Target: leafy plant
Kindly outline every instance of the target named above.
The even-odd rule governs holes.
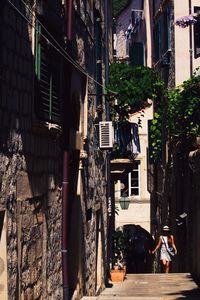
[[[127,234],[120,230],[116,230],[113,234],[113,258],[111,259],[112,267],[112,268],[116,267],[119,269],[123,269],[124,266],[126,261],[126,254],[128,246],[128,238]]]
[[[155,161],[159,161],[161,152],[162,144],[163,128],[167,132],[168,138],[169,143],[171,151],[175,150],[178,146],[183,151],[187,151],[193,149],[195,146],[196,135],[200,135],[200,77],[196,72],[191,78],[186,81],[180,86],[172,90],[166,92],[161,99],[162,101],[157,102],[153,121],[152,121],[150,137],[151,137],[151,158]],[[163,122],[166,113],[165,124]]]
[[[154,160],[154,162],[156,162],[160,161],[161,157],[162,143],[162,114],[160,114],[157,112],[154,113],[154,118],[152,121],[152,123],[150,129],[150,137],[151,143],[150,148],[152,149],[150,154],[150,158]]]
[[[131,3],[131,0],[113,0],[113,14],[114,16],[118,16],[125,7]]]
[[[169,92],[169,96],[168,113],[167,115],[169,134],[172,142],[176,145],[178,141],[182,144],[191,143],[192,147],[193,140],[196,136],[200,134],[200,76],[194,75],[180,86],[173,91]]]
[[[148,105],[148,99],[158,99],[162,92],[164,86],[158,75],[156,71],[150,68],[141,66],[133,67],[127,64],[120,63],[115,63],[110,66],[110,71],[109,84],[108,88],[116,93],[115,98],[111,97],[107,97],[108,101],[110,102],[112,119],[122,121],[128,119],[130,113],[139,111]]]

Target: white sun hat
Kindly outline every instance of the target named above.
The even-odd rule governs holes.
[[[169,231],[170,230],[168,226],[164,226],[163,229],[163,231]]]

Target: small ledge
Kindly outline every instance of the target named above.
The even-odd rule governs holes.
[[[131,170],[133,166],[134,162],[134,160],[133,159],[121,158],[117,158],[119,159],[114,159],[110,161],[111,167],[111,175],[114,176],[115,179],[119,179],[120,177],[125,175],[126,173],[128,174]]]
[[[40,121],[34,121],[32,128],[33,132],[35,133],[48,134],[53,136],[60,137],[63,132],[63,130],[61,126],[57,124],[48,122]]]

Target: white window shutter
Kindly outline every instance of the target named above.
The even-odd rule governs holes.
[[[113,147],[113,130],[112,121],[106,121],[102,122],[99,122],[99,138],[100,148],[108,149]]]

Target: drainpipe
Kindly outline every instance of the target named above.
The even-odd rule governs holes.
[[[109,39],[108,24],[109,26],[108,21],[108,0],[105,0],[104,7],[105,5],[105,21],[104,26],[105,24],[105,83],[108,84],[109,74]]]
[[[107,259],[106,266],[107,270],[106,274],[108,273],[109,268],[109,264],[111,256],[111,250],[112,242],[111,244],[112,238],[111,234],[112,232],[112,225],[111,221],[113,216],[112,207],[111,184],[110,165],[110,154],[108,151],[107,153],[106,170],[107,190],[107,208],[108,212],[107,231]],[[105,36],[105,83],[107,86],[109,79],[109,45],[108,18],[108,0],[104,0],[104,16]],[[109,120],[110,116],[109,111],[109,104],[106,100],[106,120]],[[108,283],[108,279],[106,275],[106,284]]]
[[[193,56],[192,41],[192,26],[190,23],[189,28],[189,48],[190,64],[190,77],[192,77],[193,71]],[[189,15],[192,14],[191,4],[191,0],[189,0]]]
[[[69,281],[68,260],[69,232],[69,163],[70,159],[69,144],[69,117],[68,119],[69,113],[69,105],[71,86],[71,66],[70,62],[66,62],[64,69],[65,70],[64,75],[68,74],[67,75],[66,87],[65,92],[65,100],[63,110],[63,130],[64,134],[63,149],[63,171],[62,194],[62,269],[63,291],[63,300],[69,300]],[[71,56],[72,29],[72,16],[73,0],[64,0],[64,4],[65,14],[67,11],[67,26],[66,30],[67,36],[67,50],[69,55]]]

